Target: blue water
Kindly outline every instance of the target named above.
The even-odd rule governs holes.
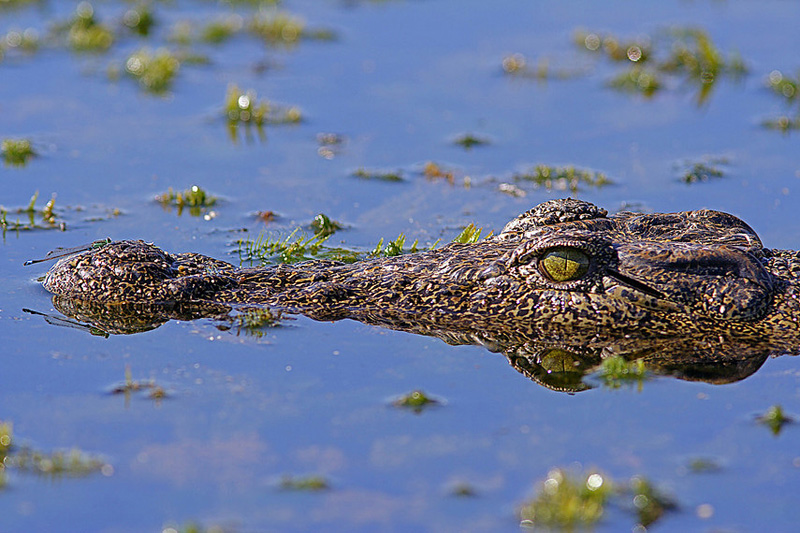
[[[718,385],[661,378],[618,390],[598,388],[572,396],[547,390],[514,371],[501,354],[351,322],[323,323],[297,317],[257,338],[219,331],[211,321],[171,322],[150,332],[106,338],[51,324],[22,308],[58,315],[36,279],[46,268],[21,266],[58,246],[71,246],[103,238],[143,238],[171,251],[196,251],[236,262],[233,240],[265,231],[284,236],[322,212],[348,226],[330,241],[365,250],[402,232],[424,244],[451,239],[469,222],[496,232],[515,214],[565,192],[529,188],[522,199],[501,193],[497,185],[535,164],[572,165],[606,173],[615,184],[601,188],[583,187],[576,195],[615,211],[627,205],[653,212],[709,207],[746,219],[770,247],[800,249],[798,134],[764,129],[762,119],[799,112],[770,92],[765,79],[774,68],[795,75],[798,67],[800,5],[788,2],[662,2],[655,4],[572,2],[483,2],[460,0],[353,2],[295,1],[282,5],[314,27],[334,30],[335,41],[305,41],[291,49],[274,49],[242,34],[219,46],[194,45],[211,60],[207,65],[184,64],[166,96],[148,95],[130,79],[109,80],[106,71],[143,45],[164,46],[173,22],[252,10],[204,2],[153,3],[158,23],[149,39],[124,36],[105,54],[79,54],[46,45],[30,57],[8,54],[0,64],[0,137],[29,137],[41,155],[22,168],[0,167],[0,205],[19,209],[38,190],[40,207],[55,193],[57,214],[67,230],[7,232],[0,247],[0,339],[0,420],[13,421],[15,438],[44,451],[76,447],[105,458],[113,469],[84,478],[52,480],[7,468],[7,486],[0,490],[0,531],[152,531],[193,522],[240,531],[518,531],[516,509],[553,467],[602,470],[618,480],[642,474],[677,500],[678,506],[653,526],[662,530],[791,530],[800,518],[795,498],[800,488],[799,428],[790,424],[776,437],[753,419],[775,403],[800,417],[800,374],[794,357],[771,358],[756,374],[738,383]],[[571,42],[577,28],[632,38],[674,26],[704,28],[723,53],[738,51],[750,72],[738,82],[722,76],[702,106],[691,86],[676,80],[651,99],[612,90],[607,83],[622,67],[593,57]],[[299,125],[266,127],[266,138],[230,140],[220,107],[230,82],[278,103],[300,106],[306,119]],[[71,16],[75,3],[44,1],[32,7],[0,10],[0,32],[33,26],[43,35],[51,22]],[[170,187],[181,191],[195,183],[222,198],[209,221],[163,208],[152,199]],[[500,61],[513,52],[582,74],[570,78],[541,81],[504,76]],[[153,379],[170,393],[163,402],[108,394],[109,388],[124,380],[127,366],[135,379]],[[679,166],[707,157],[725,157],[724,178],[688,185],[679,181]],[[390,407],[394,397],[421,388],[444,403],[418,415]],[[280,490],[281,476],[323,475],[332,487],[319,493]],[[418,172],[428,160],[456,170],[455,184],[428,180]],[[337,133],[347,140],[332,160],[318,156],[318,133]],[[350,174],[358,168],[402,171],[405,182],[358,180]],[[611,509],[598,531],[629,530],[636,521],[623,510]],[[94,6],[99,18],[114,25],[130,4],[105,1]],[[451,143],[463,132],[487,137],[492,143],[466,150]],[[690,473],[687,465],[699,457],[721,465],[718,473]],[[455,498],[450,491],[460,481],[474,486],[476,497]],[[253,215],[268,209],[279,217],[267,226]],[[713,515],[701,519],[697,508],[709,504]]]

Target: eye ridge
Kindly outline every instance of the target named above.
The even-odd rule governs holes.
[[[578,248],[563,246],[545,249],[539,259],[539,268],[542,274],[553,282],[566,282],[578,280],[588,273],[590,265],[590,256],[584,251]]]

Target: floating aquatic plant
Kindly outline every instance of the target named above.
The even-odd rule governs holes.
[[[440,165],[432,161],[428,161],[424,166],[422,172],[425,177],[430,180],[442,179],[451,184],[454,184],[455,178],[455,172],[444,168]]]
[[[581,48],[604,56],[612,61],[623,64],[628,68],[610,81],[610,85],[615,89],[638,93],[648,97],[652,96],[666,86],[665,78],[676,78],[689,82],[698,88],[697,99],[699,104],[704,103],[708,98],[715,83],[722,77],[737,78],[745,74],[747,69],[740,56],[735,53],[725,54],[719,50],[705,31],[693,28],[674,28],[665,33],[666,39],[654,40],[648,36],[625,42],[614,35],[580,31],[576,32],[575,41]]]
[[[688,184],[707,181],[724,176],[724,171],[717,165],[722,165],[728,163],[727,158],[708,158],[704,161],[698,161],[686,163],[680,177],[681,181]]]
[[[174,191],[170,186],[167,192],[155,196],[155,200],[163,205],[163,207],[176,207],[178,215],[181,215],[184,208],[187,208],[192,216],[198,216],[203,213],[204,209],[216,205],[217,201],[216,197],[208,193],[202,188],[196,185],[194,185],[184,191]]]
[[[140,2],[133,7],[127,10],[123,16],[123,25],[140,36],[148,36],[152,28],[155,24],[155,19],[150,6],[149,2]]]
[[[58,222],[54,211],[55,203],[55,195],[47,202],[43,208],[37,209],[35,206],[39,193],[37,190],[31,198],[29,203],[26,207],[8,210],[4,207],[0,205],[0,224],[4,238],[7,231],[24,231],[38,229],[54,229],[65,230],[66,226],[65,222]],[[9,220],[9,215],[17,214],[17,218],[15,221]],[[19,214],[27,218],[24,222],[19,220]]]
[[[375,180],[395,182],[402,181],[404,180],[402,173],[399,171],[388,171],[360,168],[352,173],[353,176],[361,179],[370,180]]]
[[[634,477],[627,483],[616,483],[608,476],[600,472],[590,472],[586,474],[574,474],[562,469],[552,469],[540,485],[535,497],[522,505],[518,512],[523,527],[536,529],[565,530],[577,530],[590,529],[602,520],[610,503],[615,503],[624,509],[632,511],[640,527],[647,527],[662,517],[666,511],[673,509],[675,505],[670,499],[654,488],[650,482],[641,476]]]
[[[391,404],[396,407],[408,409],[417,414],[421,413],[425,409],[441,403],[440,401],[429,396],[421,390],[415,390],[396,399]]]
[[[280,484],[280,488],[284,490],[303,491],[315,492],[330,489],[330,484],[327,479],[319,475],[303,476],[287,476],[282,477]]]
[[[621,356],[612,356],[603,360],[598,371],[598,375],[601,382],[608,388],[616,389],[620,388],[625,384],[636,384],[640,389],[644,382],[649,378],[649,374],[644,363],[641,359],[630,361]]]
[[[462,231],[453,241],[454,243],[467,244],[472,244],[478,242],[480,239],[482,228],[476,228],[474,224],[470,222]]]
[[[757,417],[758,422],[768,427],[775,436],[779,435],[784,426],[790,423],[794,422],[793,418],[784,413],[783,408],[779,405],[773,405],[763,414]]]
[[[125,69],[128,74],[137,80],[142,88],[148,92],[159,94],[166,92],[171,86],[180,68],[181,62],[177,55],[164,48],[159,49],[154,52],[147,48],[142,48],[129,56],[125,63]]]
[[[167,397],[167,391],[161,386],[156,384],[154,380],[133,380],[130,366],[126,365],[125,372],[125,381],[111,388],[110,392],[113,394],[120,394],[124,395],[127,402],[132,394],[141,392],[146,394],[148,398],[156,400],[161,400]]]
[[[0,489],[7,484],[6,471],[11,470],[33,473],[54,478],[69,477],[81,477],[101,471],[111,471],[111,467],[101,458],[84,452],[76,448],[65,451],[43,452],[26,445],[18,446],[13,433],[13,424],[8,421],[0,421]]]
[[[283,46],[288,47],[296,45],[300,40],[305,38],[319,40],[331,40],[336,37],[332,31],[323,29],[308,30],[303,19],[283,11],[271,10],[260,10],[248,21],[247,26],[248,31],[259,37],[266,43],[272,46]]]
[[[527,171],[514,174],[511,178],[517,183],[532,183],[538,187],[545,187],[548,191],[553,190],[576,192],[584,185],[599,188],[612,183],[604,173],[585,170],[570,166],[559,167],[540,164]]]
[[[490,144],[489,139],[484,137],[478,136],[470,133],[466,133],[458,136],[454,139],[453,143],[467,150],[477,146],[482,146]]]
[[[98,22],[95,16],[94,8],[90,2],[84,1],[77,5],[75,14],[70,22],[66,27],[68,44],[73,49],[77,51],[90,52],[100,52],[105,51],[113,44],[114,36],[111,29],[107,26]]]
[[[0,144],[0,148],[5,164],[11,166],[22,167],[26,165],[28,161],[37,155],[29,139],[16,139],[6,138]]]
[[[329,218],[325,213],[317,214],[311,223],[311,227],[314,231],[315,235],[318,235],[322,237],[326,237],[343,228],[342,224]]]
[[[258,99],[256,92],[252,90],[242,92],[237,85],[233,84],[228,87],[225,98],[224,111],[229,123],[235,125],[240,123],[245,124],[253,124],[260,126],[267,124],[296,124],[302,120],[302,112],[297,106],[283,106],[272,103],[265,99]]]

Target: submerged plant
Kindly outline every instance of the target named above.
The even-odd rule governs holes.
[[[123,24],[133,32],[141,36],[148,36],[155,21],[149,2],[141,2],[126,11],[123,17]]]
[[[15,139],[7,138],[2,141],[0,148],[5,164],[11,166],[22,167],[26,165],[28,161],[37,155],[29,139]]]
[[[188,208],[191,216],[198,216],[202,213],[204,209],[216,205],[217,201],[216,197],[208,193],[203,189],[196,185],[192,185],[188,190],[175,192],[170,186],[167,192],[155,196],[155,200],[160,203],[166,208],[171,207],[176,207],[178,215],[181,215],[184,208]]]
[[[577,192],[581,185],[585,185],[599,188],[612,183],[605,174],[581,169],[571,166],[558,167],[540,164],[525,172],[514,174],[511,178],[518,183],[532,183],[537,187],[545,187],[548,191],[555,190],[564,191],[568,190],[573,193]]]

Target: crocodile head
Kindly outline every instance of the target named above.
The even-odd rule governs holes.
[[[624,213],[608,216],[606,211],[580,200],[566,199],[546,202],[521,215],[506,225],[498,240],[518,243],[508,257],[508,273],[522,280],[537,297],[538,316],[562,323],[566,319],[574,322],[599,321],[635,328],[656,317],[667,323],[670,315],[680,315],[689,320],[721,321],[746,323],[757,321],[767,314],[780,284],[765,265],[763,247],[756,233],[737,217],[717,211],[703,210],[666,214],[646,214]]]

